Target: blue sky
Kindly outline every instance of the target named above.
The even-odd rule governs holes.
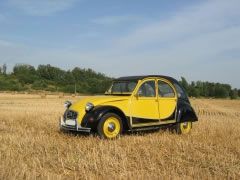
[[[27,63],[36,66],[40,64],[51,64],[66,69],[70,69],[76,66],[93,69],[113,77],[128,75],[157,74],[169,75],[179,79],[182,75],[190,81],[199,80],[228,83],[235,87],[240,88],[240,17],[240,0],[164,0],[117,0],[36,0],[0,0],[0,64],[6,63],[10,67],[17,63]]]

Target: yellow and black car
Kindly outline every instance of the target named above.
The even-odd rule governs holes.
[[[171,77],[155,75],[150,75],[146,76],[136,76],[122,77],[114,80],[110,89],[106,92],[104,96],[94,96],[82,99],[72,104],[71,102],[67,101],[65,105],[67,109],[60,121],[60,129],[63,130],[81,132],[97,132],[101,137],[110,139],[118,136],[122,133],[128,131],[135,131],[156,129],[164,127],[164,128],[168,127],[180,134],[184,134],[189,133],[192,128],[192,123],[198,120],[196,115],[184,90],[177,80]]]

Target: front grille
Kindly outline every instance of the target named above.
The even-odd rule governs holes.
[[[78,116],[77,112],[70,110],[66,110],[64,114],[64,119],[70,119],[74,120],[77,119],[77,115]]]

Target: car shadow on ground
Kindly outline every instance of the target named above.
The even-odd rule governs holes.
[[[167,132],[173,134],[174,134],[174,132],[168,128],[160,128],[158,129],[147,130],[137,131],[127,131],[122,133],[121,137],[138,136],[144,136],[157,133],[162,133]],[[74,137],[93,137],[103,139],[101,138],[100,138],[96,132],[89,132],[91,133],[83,132],[67,131],[58,131],[60,135],[61,134],[62,134]]]

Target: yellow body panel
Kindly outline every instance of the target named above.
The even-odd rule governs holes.
[[[142,85],[143,84],[148,81],[155,81],[155,79],[149,78],[146,79],[141,81],[140,80],[134,92],[133,93],[131,101],[131,108],[130,106],[131,112],[131,117],[141,118],[146,119],[150,119],[154,120],[159,121],[160,115],[159,117],[158,105],[158,101],[157,96],[155,97],[136,97],[136,93],[137,95],[139,89]],[[157,90],[156,88],[155,90]]]
[[[175,111],[177,106],[177,93],[175,89],[170,82],[166,80],[161,78],[162,79],[158,78],[157,81],[157,82],[160,81],[167,83],[173,90],[175,95],[174,97],[160,97],[159,93],[158,96],[158,102],[159,108],[160,120],[165,120],[165,119],[170,117]]]
[[[122,111],[125,115],[130,117],[131,116],[130,111],[131,104],[130,97],[120,97],[124,99],[117,101],[107,102],[102,104],[104,107],[104,105],[108,106],[112,106],[116,107]]]
[[[129,102],[130,96],[93,96],[89,97],[86,97],[73,104],[70,108],[70,110],[72,110],[76,112],[78,112],[78,118],[77,120],[80,125],[86,113],[85,111],[85,107],[88,102],[91,102],[94,106],[103,105],[112,106],[116,107],[120,109],[124,112],[126,116],[129,115]]]
[[[159,98],[158,103],[159,104],[159,108],[160,120],[163,120],[169,117],[175,112],[176,108],[176,98]]]
[[[141,126],[156,125],[161,124],[174,123],[175,119],[167,121],[162,122],[159,120],[167,118],[172,115],[176,107],[177,101],[177,97],[171,98],[163,98],[159,97],[158,92],[157,80],[160,78],[147,78],[139,81],[135,89],[131,95],[127,96],[114,96],[116,95],[111,96],[107,95],[103,96],[97,96],[87,97],[80,100],[72,105],[69,109],[78,113],[78,117],[77,121],[80,125],[86,113],[85,111],[85,107],[88,102],[92,103],[95,106],[112,106],[116,107],[122,111],[126,116],[130,117],[131,125],[134,127],[132,124],[132,117],[147,119],[152,120],[156,120],[156,123],[144,123],[136,125]],[[144,82],[150,80],[154,80],[156,83],[156,97],[136,97],[139,88]],[[172,87],[173,87],[169,82],[163,79],[159,79],[168,83]],[[175,93],[176,96],[176,90],[173,88]]]
[[[159,121],[160,117],[159,115],[158,104],[157,98],[137,98],[133,97],[132,100],[130,110],[131,108],[131,116],[134,117],[146,119],[150,119],[154,120]]]

